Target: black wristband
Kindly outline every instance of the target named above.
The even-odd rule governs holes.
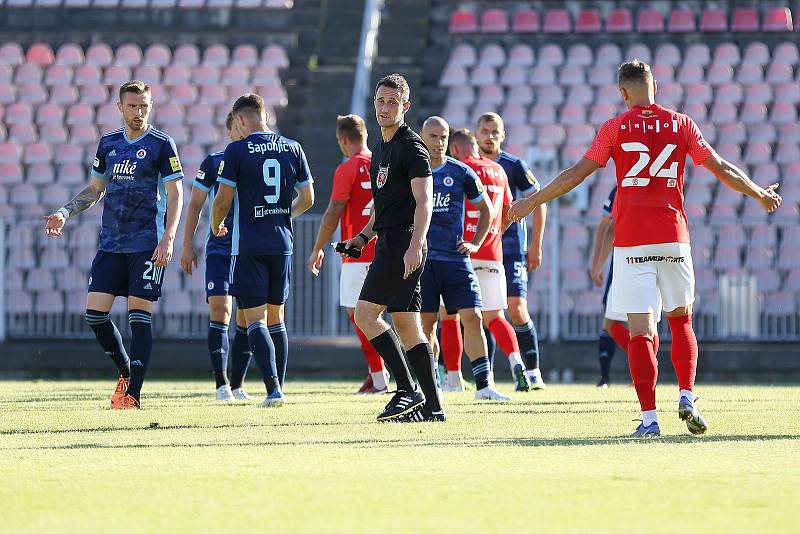
[[[368,239],[366,235],[361,232],[355,237],[360,237],[362,238],[364,242],[364,246],[365,246],[370,243],[370,239]]]

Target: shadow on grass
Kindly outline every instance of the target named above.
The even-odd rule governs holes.
[[[664,444],[689,444],[694,445],[700,442],[759,442],[800,439],[800,435],[794,434],[768,435],[733,435],[717,435],[695,436],[687,435],[665,436],[658,438],[602,437],[570,438],[522,438],[476,439],[465,438],[447,439],[416,439],[412,438],[364,439],[320,440],[275,440],[253,441],[239,444],[231,443],[205,443],[183,444],[174,443],[160,444],[145,444],[141,443],[126,445],[91,443],[34,447],[5,447],[2,449],[11,451],[34,450],[138,449],[199,448],[233,447],[237,446],[252,447],[319,446],[334,445],[358,448],[393,448],[404,447],[408,448],[431,447],[483,447],[502,446],[535,447],[575,447],[633,444],[644,446]]]

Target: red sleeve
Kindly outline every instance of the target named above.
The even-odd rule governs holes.
[[[350,199],[353,183],[354,173],[348,173],[347,162],[341,164],[336,168],[333,180],[333,187],[331,197],[331,201],[347,201]]]
[[[615,144],[619,127],[619,123],[618,118],[614,118],[605,122],[601,127],[588,151],[584,155],[584,157],[593,161],[604,168],[608,161],[611,157],[613,148]]]
[[[711,148],[705,140],[699,128],[691,118],[686,117],[687,137],[687,152],[697,166],[702,165],[708,158],[711,154]]]

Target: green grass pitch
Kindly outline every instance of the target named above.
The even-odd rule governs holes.
[[[701,386],[700,406],[711,426],[707,436],[690,436],[676,413],[677,391],[668,385],[659,389],[660,421],[664,437],[640,442],[624,437],[635,429],[638,413],[633,390],[621,384],[604,391],[585,385],[555,385],[542,392],[514,395],[514,402],[503,404],[476,403],[469,393],[447,396],[448,421],[443,424],[380,424],[373,420],[388,398],[352,396],[353,382],[289,382],[285,408],[257,409],[257,402],[216,405],[211,382],[151,381],[145,384],[142,411],[117,412],[106,409],[114,381],[2,381],[0,387],[0,529],[4,532],[399,532],[550,532],[567,531],[796,532],[800,519],[800,387]],[[261,391],[252,381],[248,388],[261,400]]]

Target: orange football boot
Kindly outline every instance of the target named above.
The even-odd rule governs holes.
[[[121,410],[130,409],[140,409],[140,402],[136,399],[130,395],[125,394],[117,405],[112,405],[112,409],[117,409]]]
[[[113,394],[111,398],[111,408],[119,408],[122,398],[126,395],[128,387],[129,387],[130,379],[129,377],[120,376],[117,383]]]

